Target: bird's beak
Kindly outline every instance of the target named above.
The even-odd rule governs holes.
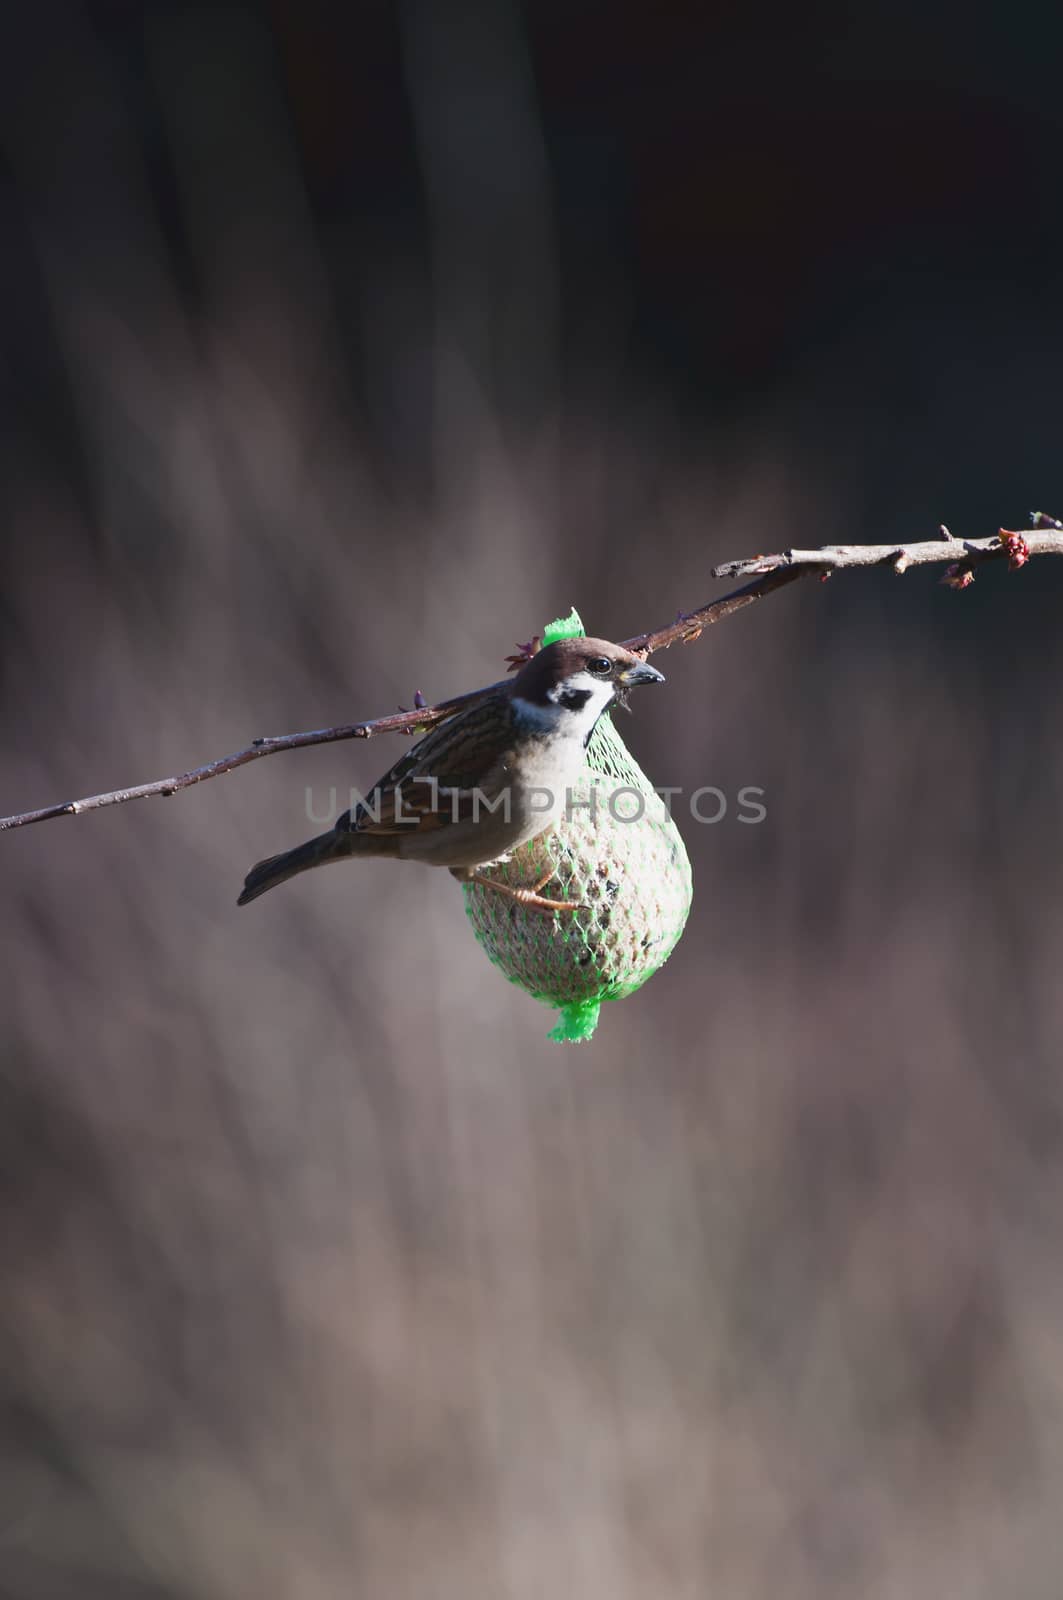
[[[665,681],[664,675],[655,668],[644,662],[638,662],[618,674],[618,680],[625,689],[644,684],[655,683],[661,683]]]

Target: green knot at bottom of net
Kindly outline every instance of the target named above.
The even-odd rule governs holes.
[[[548,1035],[551,1040],[557,1042],[581,1042],[593,1036],[597,1026],[600,1010],[601,1002],[595,999],[580,1002],[562,1007],[557,1024]]]

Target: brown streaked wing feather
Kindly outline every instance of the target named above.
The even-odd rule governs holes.
[[[443,827],[472,816],[472,792],[513,746],[514,734],[507,695],[499,695],[434,728],[379,780],[367,797],[374,811],[361,807],[339,819],[338,828],[361,833],[396,835]],[[399,819],[416,817],[416,821]]]

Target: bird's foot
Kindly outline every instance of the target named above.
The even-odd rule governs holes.
[[[574,911],[580,909],[580,902],[561,901],[544,897],[540,892],[555,874],[556,868],[552,865],[538,882],[530,887],[507,885],[482,875],[482,870],[478,869],[472,876],[481,886],[495,890],[519,903],[535,909],[549,912],[564,911]]]

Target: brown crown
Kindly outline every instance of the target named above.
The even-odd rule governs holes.
[[[606,657],[622,668],[640,665],[641,658],[619,645],[600,639],[579,637],[558,641],[543,648],[524,665],[513,680],[513,693],[531,702],[545,703],[550,689],[587,667],[588,663],[597,658]]]

